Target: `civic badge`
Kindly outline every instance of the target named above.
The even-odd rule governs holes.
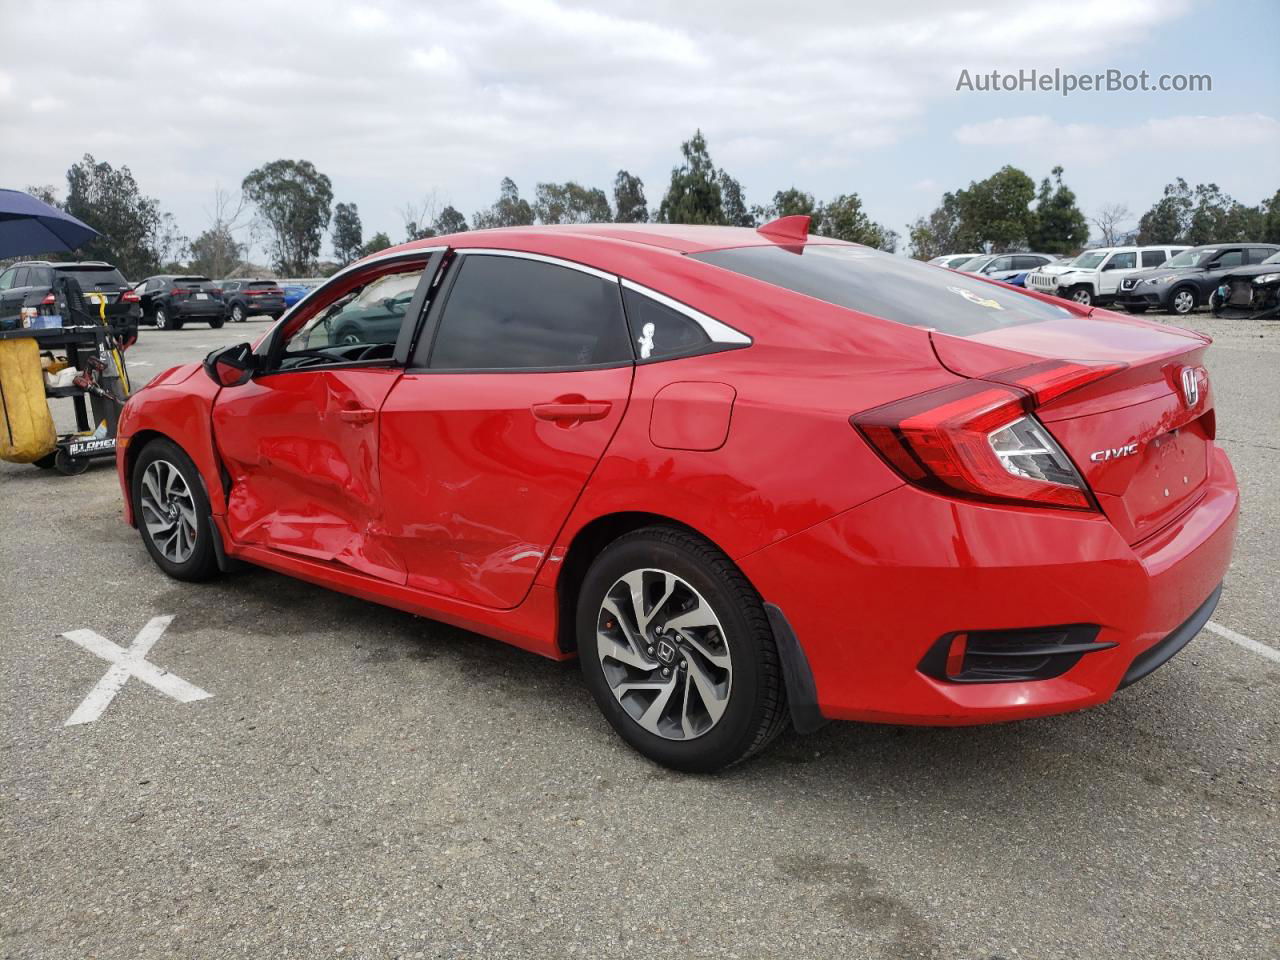
[[[1182,391],[1187,408],[1191,408],[1197,405],[1200,393],[1198,377],[1196,368],[1190,367],[1182,367],[1180,374]]]

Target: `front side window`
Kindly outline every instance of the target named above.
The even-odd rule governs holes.
[[[426,366],[444,370],[498,370],[587,367],[617,364],[633,360],[617,282],[571,268],[518,257],[474,254],[462,256],[454,269],[458,270],[443,307]]]
[[[1137,256],[1136,252],[1131,251],[1115,253],[1108,263],[1107,268],[1112,270],[1123,269],[1133,269],[1136,265],[1136,260]]]
[[[1232,250],[1225,253],[1215,262],[1211,266],[1216,269],[1233,267],[1241,265],[1244,261],[1244,250]]]
[[[995,258],[984,270],[983,273],[991,273],[1003,271],[1007,271],[1013,269],[1013,258],[1009,256]]]
[[[336,362],[349,362],[356,359],[373,359],[368,350],[353,354],[350,348],[367,347],[387,347],[395,344],[424,268],[419,264],[403,271],[381,275],[348,292],[320,310],[289,337],[284,348],[286,363],[291,356],[316,356]],[[390,350],[373,351],[379,358],[390,357]]]

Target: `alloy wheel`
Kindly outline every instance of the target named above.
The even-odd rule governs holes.
[[[732,661],[721,623],[708,602],[688,582],[671,572],[655,569],[637,569],[621,576],[605,594],[597,616],[596,633],[597,653],[606,682],[620,706],[643,730],[669,740],[690,740],[704,735],[718,723],[728,706],[732,683]]]
[[[1081,288],[1073,292],[1071,299],[1079,304],[1086,306],[1090,305],[1092,301],[1091,293],[1086,289]]]
[[[1191,291],[1185,289],[1176,292],[1173,298],[1173,306],[1175,311],[1179,314],[1187,314],[1195,307],[1195,299]]]
[[[141,483],[140,513],[148,535],[154,545],[167,560],[181,564],[190,558],[196,547],[198,525],[195,500],[189,487],[178,468],[168,461],[157,459],[146,466]]]
[[[231,318],[232,322],[238,323],[244,321],[244,314],[240,305],[236,305],[233,309]]]
[[[157,308],[155,315],[155,322],[158,329],[168,329],[169,325],[168,320],[167,311],[162,308]]]

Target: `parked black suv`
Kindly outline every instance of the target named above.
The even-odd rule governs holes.
[[[36,317],[58,315],[61,309],[54,291],[55,278],[60,275],[75,278],[89,301],[100,298],[106,317],[113,323],[135,327],[141,316],[138,299],[121,273],[109,263],[95,261],[73,262],[23,261],[12,265],[0,272],[0,329],[14,329],[30,326]]]
[[[201,276],[160,275],[148,278],[137,285],[134,290],[139,296],[144,317],[160,329],[179,330],[188,322],[207,322],[212,329],[223,326],[225,306],[221,290],[209,278]]]
[[[225,317],[233,322],[244,322],[249,316],[268,315],[277,320],[285,310],[284,292],[275,280],[240,279],[224,281],[222,287],[225,306]]]
[[[1156,268],[1139,271],[1123,278],[1114,302],[1132,313],[1155,307],[1180,315],[1187,315],[1202,304],[1206,304],[1225,276],[1242,266],[1259,264],[1280,250],[1277,244],[1247,243],[1202,245],[1185,250]]]

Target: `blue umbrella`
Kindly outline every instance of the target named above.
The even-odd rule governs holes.
[[[0,258],[27,256],[43,253],[72,251],[97,236],[98,232],[74,217],[23,192],[0,188]]]

